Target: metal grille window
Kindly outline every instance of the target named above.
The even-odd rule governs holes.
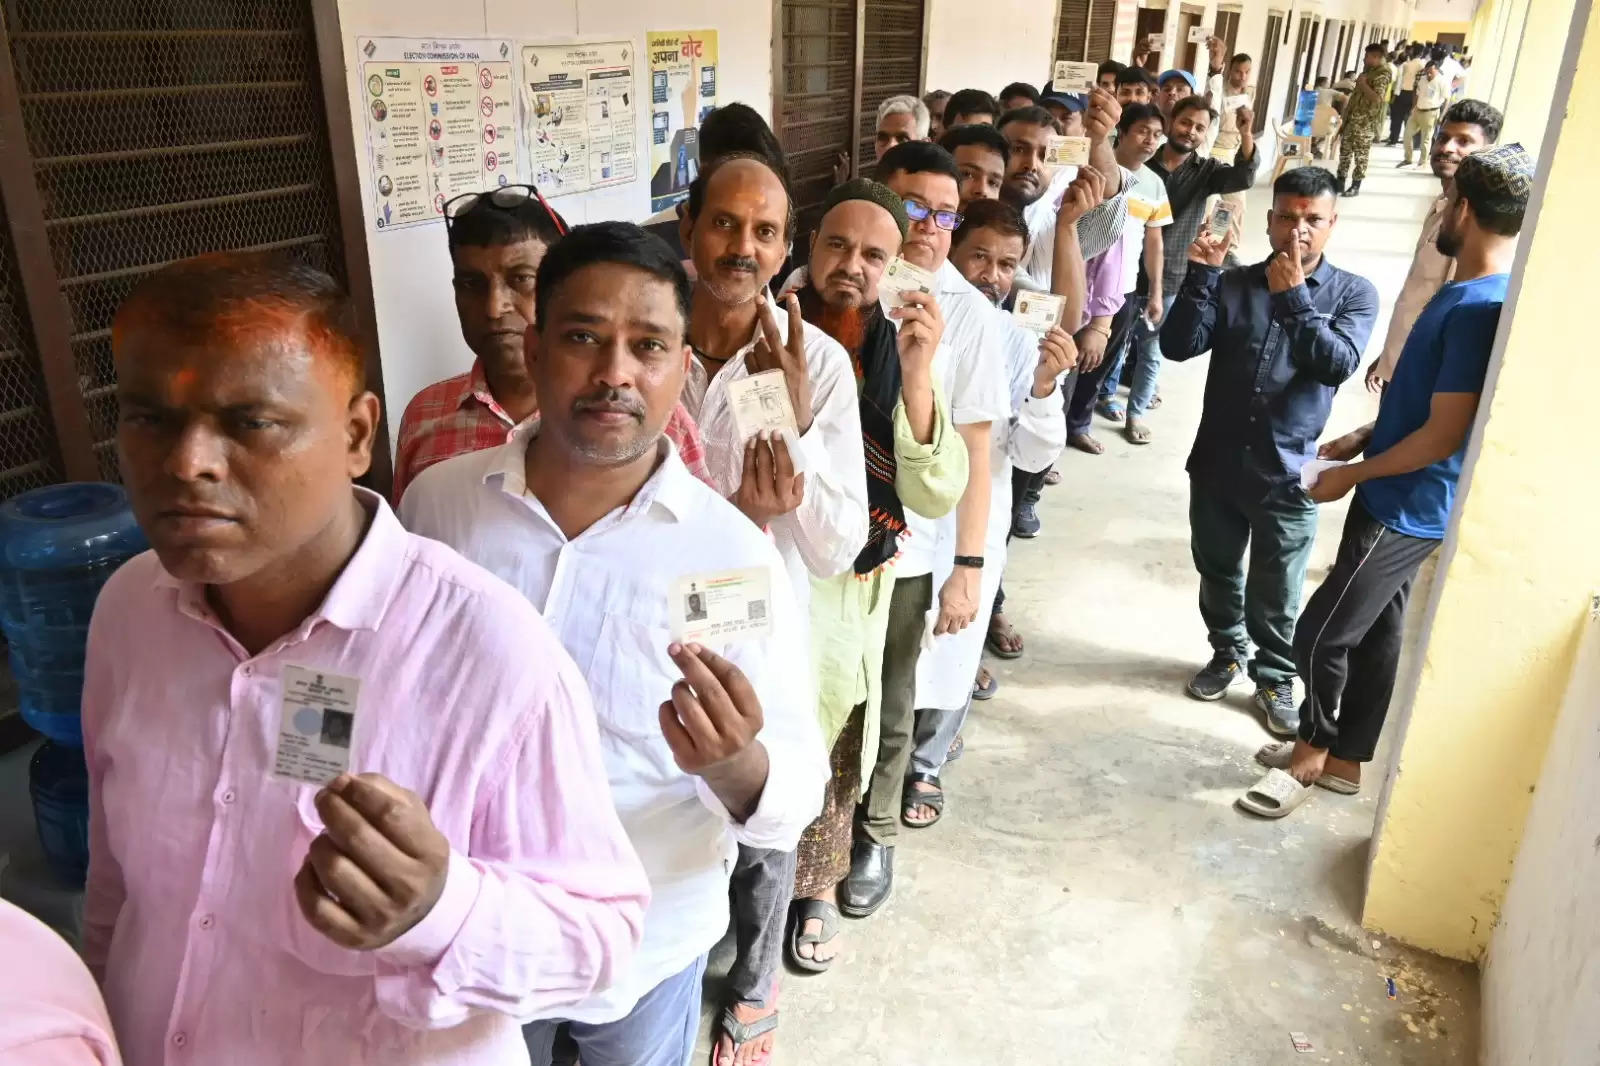
[[[1084,61],[1090,58],[1087,54],[1088,30],[1091,14],[1091,0],[1061,0],[1058,10],[1055,57],[1059,61]]]
[[[117,305],[145,275],[168,262],[203,253],[233,250],[282,250],[348,282],[349,277],[311,2],[289,0],[0,0],[0,44],[9,50],[9,71],[0,69],[0,104],[25,134],[27,168],[46,241],[65,353],[40,336],[39,357],[69,364],[97,470],[53,472],[116,479],[114,382],[109,329]],[[5,274],[0,269],[0,307],[6,298]],[[9,201],[19,179],[14,172],[6,186]]]
[[[889,97],[902,94],[918,95],[921,81],[924,7],[923,0],[861,0],[864,24],[863,51],[873,61],[861,65],[861,92],[858,114],[857,152],[861,172],[870,176],[876,170],[868,165],[875,157],[876,112],[879,105]]]
[[[62,475],[39,363],[3,205],[0,203],[0,499],[61,480]]]
[[[1219,10],[1216,15],[1214,30],[1214,35],[1226,41],[1226,53],[1229,57],[1238,53],[1237,42],[1240,12],[1236,10]]]

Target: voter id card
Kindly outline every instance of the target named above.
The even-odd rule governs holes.
[[[1054,65],[1051,88],[1052,92],[1071,94],[1088,94],[1095,88],[1098,74],[1098,64],[1090,62],[1057,61]]]
[[[935,274],[896,256],[885,268],[879,283],[879,301],[886,313],[902,307],[906,303],[902,294],[906,292],[932,293],[935,279]]]
[[[741,444],[765,430],[780,434],[784,430],[797,430],[797,422],[784,372],[780,369],[757,373],[728,382],[727,391],[737,433]]]
[[[1023,291],[1018,294],[1013,309],[1013,317],[1016,325],[1043,336],[1059,323],[1064,309],[1064,296],[1056,294]]]
[[[1222,238],[1228,235],[1233,220],[1234,210],[1225,204],[1219,204],[1213,211],[1208,224],[1208,232],[1214,238]]]
[[[671,600],[671,634],[678,642],[721,642],[765,637],[771,630],[771,571],[765,568],[757,567],[686,575],[675,580]]]
[[[349,769],[351,747],[360,679],[321,672],[286,664],[281,675],[282,695],[279,731],[273,769],[274,775],[313,785],[324,785]]]
[[[1089,162],[1090,144],[1089,138],[1081,136],[1057,136],[1053,135],[1048,138],[1045,157],[1046,164],[1054,166],[1070,165],[1075,166],[1083,166]]]

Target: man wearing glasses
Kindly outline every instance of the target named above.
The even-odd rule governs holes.
[[[934,522],[908,512],[906,519],[911,532],[897,566],[885,644],[879,746],[853,848],[851,870],[840,894],[840,909],[852,918],[870,915],[889,897],[893,876],[893,852],[913,741],[916,668],[927,614],[938,603],[937,635],[956,633],[972,624],[977,616],[991,489],[991,424],[1008,422],[1011,410],[998,318],[989,302],[948,260],[953,231],[959,226],[960,175],[953,155],[931,142],[907,142],[888,151],[877,164],[881,180],[903,201],[910,224],[899,257],[935,274],[934,293],[944,316],[943,353],[934,359],[953,422],[968,451],[969,476],[954,515]],[[941,522],[955,522],[955,569],[934,598],[932,575]]]
[[[455,300],[463,338],[476,357],[469,371],[435,383],[416,393],[404,411],[398,436],[392,498],[396,505],[417,473],[452,456],[506,444],[517,427],[537,414],[538,402],[524,359],[523,336],[534,320],[535,278],[547,251],[567,230],[564,222],[532,185],[508,185],[486,193],[464,193],[445,204],[446,233],[452,260]],[[665,435],[672,440],[687,468],[703,481],[708,480],[698,430],[686,410],[680,404],[667,424]]]

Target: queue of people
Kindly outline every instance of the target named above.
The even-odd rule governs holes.
[[[1088,95],[1029,85],[890,99],[878,110],[875,177],[840,180],[802,233],[778,141],[753,109],[732,103],[704,120],[699,174],[676,219],[648,230],[621,220],[570,227],[533,187],[514,185],[455,198],[444,211],[455,303],[473,366],[411,398],[400,424],[392,500],[360,487],[380,424],[348,304],[327,276],[273,257],[219,254],[165,266],[134,290],[115,317],[120,456],[134,510],[154,549],[119,570],[100,597],[89,639],[83,718],[93,802],[83,948],[128,1063],[552,1063],[571,1047],[585,1066],[683,1066],[695,1046],[707,954],[731,927],[737,956],[714,1022],[716,1066],[760,1066],[776,1044],[781,969],[823,974],[844,948],[842,917],[870,917],[894,893],[895,848],[956,810],[945,778],[974,705],[999,689],[981,657],[1025,655],[1024,635],[1003,609],[1007,542],[1041,533],[1036,506],[1068,446],[1095,455],[1094,413],[1147,444],[1162,363],[1211,355],[1203,409],[1189,464],[1191,539],[1211,657],[1187,691],[1213,701],[1248,675],[1274,744],[1240,807],[1267,818],[1291,814],[1317,787],[1352,794],[1384,724],[1411,578],[1442,538],[1532,182],[1527,154],[1498,142],[1500,115],[1470,99],[1443,113],[1430,157],[1444,188],[1425,225],[1389,338],[1365,380],[1384,395],[1376,423],[1319,446],[1338,385],[1357,374],[1378,314],[1374,287],[1323,254],[1338,221],[1338,178],[1314,166],[1288,171],[1273,184],[1267,262],[1238,265],[1239,200],[1258,174],[1249,58],[1212,49],[1212,79],[1106,64]],[[1335,567],[1301,612],[1300,595],[1320,504],[1356,492]],[[1052,162],[1061,135],[1088,139],[1087,163]],[[1042,328],[1026,305],[1059,303]]]

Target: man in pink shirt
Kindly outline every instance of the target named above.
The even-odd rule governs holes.
[[[10,1066],[120,1066],[121,1062],[103,1001],[87,969],[65,941],[47,926],[13,904],[0,899],[0,981],[0,1061]]]
[[[217,256],[170,265],[145,281],[121,307],[112,328],[120,410],[119,457],[135,513],[155,549],[124,565],[102,591],[90,630],[82,713],[91,784],[90,865],[84,912],[84,954],[102,983],[129,1064],[329,1065],[526,1063],[518,1022],[548,1015],[612,983],[640,939],[648,883],[617,818],[605,781],[593,711],[583,678],[541,617],[513,590],[439,544],[406,534],[382,499],[351,484],[367,468],[380,404],[366,389],[348,309],[329,278],[306,268],[251,256]]]

